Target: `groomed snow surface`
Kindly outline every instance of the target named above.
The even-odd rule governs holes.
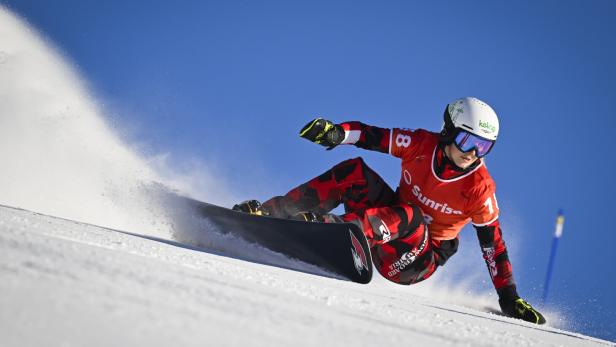
[[[444,303],[410,294],[408,288],[389,283],[376,274],[372,283],[364,285],[258,263],[175,245],[99,227],[6,207],[0,207],[0,345],[5,346],[345,346],[448,346],[452,345],[479,346],[605,346],[613,343],[548,327],[540,327],[490,313]]]

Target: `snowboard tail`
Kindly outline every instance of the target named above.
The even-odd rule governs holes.
[[[295,259],[311,264],[359,283],[369,283],[372,276],[372,261],[368,242],[365,236],[358,226],[348,223],[327,223],[307,222],[252,215],[192,199],[187,199],[192,206],[198,211],[199,215],[207,219],[223,233],[230,234]]]

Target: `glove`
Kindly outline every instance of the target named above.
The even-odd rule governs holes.
[[[308,140],[326,147],[328,147],[327,150],[331,150],[343,141],[345,135],[342,127],[322,118],[316,118],[303,127],[300,131],[300,136]]]
[[[541,313],[540,313],[524,300],[520,298],[513,300],[507,300],[499,299],[499,302],[502,312],[506,315],[513,318],[521,319],[525,321],[537,324],[544,324],[547,322]]]

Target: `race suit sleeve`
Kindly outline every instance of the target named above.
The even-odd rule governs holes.
[[[475,226],[480,246],[494,286],[498,293],[500,298],[517,299],[518,297],[512,271],[512,267],[508,257],[507,249],[503,239],[499,221],[496,220],[488,225],[480,226]]]
[[[363,123],[355,121],[347,122],[339,124],[344,130],[345,136],[342,144],[352,144],[361,148],[387,153],[389,152],[390,129],[376,127],[367,125]]]
[[[476,230],[483,256],[493,283],[500,297],[515,298],[517,294],[512,272],[512,267],[508,257],[507,249],[502,236],[502,232],[498,218],[499,216],[499,210],[495,192],[495,184],[491,178],[484,178],[484,184],[480,185],[473,193],[475,203],[471,217],[472,222]]]
[[[414,148],[424,134],[422,132],[396,128],[392,129],[381,128],[367,125],[363,123],[354,121],[338,124],[345,130],[345,136],[342,144],[352,144],[360,148],[387,153],[400,158]]]

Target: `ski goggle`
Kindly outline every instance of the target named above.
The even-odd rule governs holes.
[[[485,139],[473,134],[463,130],[460,130],[454,139],[454,143],[459,150],[466,153],[474,149],[478,158],[483,157],[488,154],[494,145],[495,141]]]

